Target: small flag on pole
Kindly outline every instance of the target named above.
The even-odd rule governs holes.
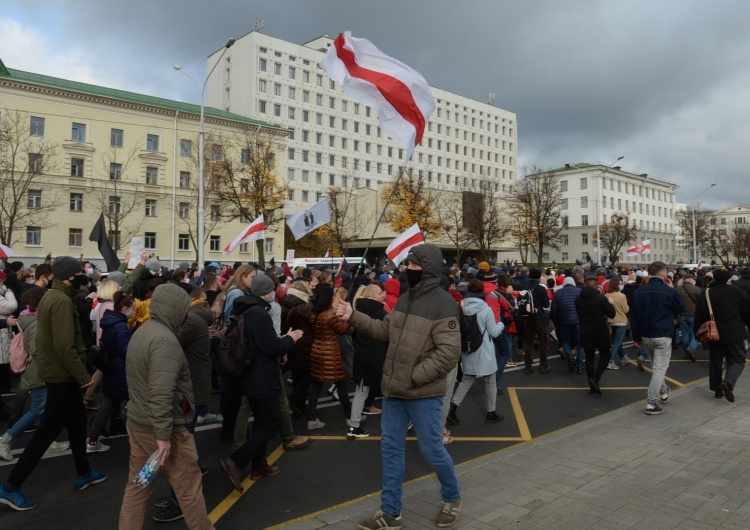
[[[98,249],[106,264],[108,272],[117,271],[120,266],[120,262],[107,237],[107,232],[105,222],[104,213],[102,212],[97,222],[93,228],[89,236],[89,240],[92,241],[97,242]]]
[[[647,239],[627,249],[626,254],[628,257],[641,255],[646,254],[650,254],[651,250],[650,239]]]
[[[228,245],[224,249],[223,254],[229,254],[239,245],[251,241],[259,240],[265,238],[265,227],[263,214],[262,214],[253,221]]]
[[[386,254],[389,260],[397,266],[406,258],[410,249],[414,246],[424,243],[424,239],[418,225],[415,223],[403,233],[394,239],[389,245],[386,250]]]
[[[294,236],[296,241],[314,230],[331,222],[330,210],[327,198],[325,198],[310,207],[300,212],[289,217],[286,222]]]

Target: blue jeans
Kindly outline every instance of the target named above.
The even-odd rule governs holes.
[[[610,361],[617,362],[618,356],[620,359],[624,357],[624,353],[622,347],[623,339],[627,328],[624,324],[623,326],[612,326]]]
[[[496,388],[501,390],[501,381],[507,362],[512,359],[512,345],[513,335],[504,332],[494,339],[497,364],[496,381]]]
[[[695,337],[694,330],[694,316],[684,315],[678,315],[679,324],[682,331],[682,346],[686,353],[688,348],[694,350],[698,349],[698,343]]]
[[[580,327],[576,324],[570,325],[560,325],[556,327],[558,340],[563,350],[568,361],[575,361],[577,368],[583,369],[585,360],[585,357],[583,349],[580,345]],[[577,346],[577,361],[573,353],[573,346]]]
[[[31,398],[31,403],[30,410],[25,414],[8,430],[8,434],[15,440],[19,439],[26,429],[40,419],[44,413],[47,394],[47,387],[41,387],[30,390],[29,394]]]
[[[659,400],[658,393],[666,391],[667,386],[664,381],[670,360],[672,348],[672,341],[671,337],[665,337],[649,338],[643,337],[643,345],[647,350],[651,357],[652,367],[652,374],[650,384],[647,393],[647,400],[649,404],[656,404]]]
[[[395,518],[400,515],[402,507],[402,489],[405,471],[405,447],[408,422],[412,421],[422,457],[433,467],[441,486],[441,496],[443,501],[454,501],[461,498],[461,490],[458,483],[453,462],[442,441],[442,429],[440,414],[443,398],[439,397],[409,400],[385,397],[383,401],[381,424],[382,486],[381,509]]]

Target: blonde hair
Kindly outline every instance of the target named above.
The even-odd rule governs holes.
[[[114,294],[121,290],[118,282],[112,279],[107,278],[101,282],[97,291],[97,298],[101,301],[114,301]]]
[[[291,288],[292,288],[297,290],[308,294],[312,294],[312,290],[310,287],[309,282],[302,280],[296,280],[291,284]]]
[[[379,285],[373,284],[368,284],[367,286],[363,285],[359,287],[354,297],[352,305],[356,308],[358,301],[362,298],[374,298],[376,294],[380,294],[375,290],[383,291]]]
[[[348,295],[348,291],[343,287],[340,287],[335,291],[331,307],[337,308],[339,301],[347,300],[346,299]]]
[[[235,272],[233,276],[228,280],[223,288],[224,292],[228,293],[232,286],[236,286],[242,290],[244,290],[244,286],[240,286],[239,283],[241,279],[254,271],[257,271],[256,267],[248,264],[240,266]]]

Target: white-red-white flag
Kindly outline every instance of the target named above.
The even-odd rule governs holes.
[[[254,220],[228,245],[224,249],[224,254],[228,254],[234,250],[239,245],[251,241],[253,241],[265,238],[265,227],[263,214],[262,214]]]
[[[632,256],[636,256],[644,254],[650,254],[651,250],[650,239],[647,239],[627,249],[626,254],[628,257]]]
[[[380,128],[390,137],[406,147],[406,162],[410,159],[414,149],[422,139],[430,116],[434,109],[434,100],[429,86],[423,76],[407,65],[385,54],[372,44],[368,39],[352,37],[350,31],[339,35],[320,64],[332,80],[340,84],[345,94],[352,100],[374,108],[378,115]]]
[[[695,270],[699,271],[702,270],[702,261],[698,261],[697,265],[697,269]]]
[[[417,224],[416,223],[409,228],[390,243],[386,250],[386,254],[390,261],[397,266],[406,258],[410,249],[414,246],[424,243],[424,238]]]

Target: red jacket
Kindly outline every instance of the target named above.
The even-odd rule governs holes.
[[[392,309],[395,307],[397,301],[400,296],[401,283],[397,279],[391,278],[386,280],[385,284],[386,296],[386,303],[389,308]]]

